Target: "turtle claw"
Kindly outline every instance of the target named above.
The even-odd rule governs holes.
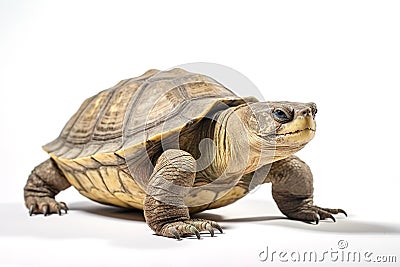
[[[192,219],[188,222],[191,224],[196,227],[199,231],[207,231],[210,233],[211,237],[214,237],[215,231],[214,233],[214,228],[215,228],[221,233],[223,233],[222,229],[219,225],[219,224],[213,221],[204,219]]]
[[[212,224],[207,224],[206,229],[207,230],[208,230],[212,238],[213,236],[214,238],[214,230],[212,226],[210,225]]]
[[[29,208],[29,216],[32,216],[34,211],[35,205],[33,204],[31,204]]]
[[[42,208],[42,212],[44,215],[45,216],[49,215],[49,206],[48,205],[44,205]]]
[[[220,233],[223,234],[223,231],[221,227],[216,223],[211,225],[218,230],[219,230]]]
[[[67,205],[63,202],[59,202],[57,206],[57,212],[61,217],[61,211],[63,210],[65,214],[67,214],[69,209],[68,209]]]
[[[196,235],[197,239],[200,239],[200,237],[201,239],[200,234],[196,227],[192,226],[191,225],[190,230],[191,232]]]
[[[27,197],[26,200],[26,206],[28,207],[29,211],[29,215],[31,216],[34,214],[42,214],[45,216],[47,216],[51,214],[55,214],[62,215],[62,211],[64,211],[66,215],[68,209],[67,205],[63,202],[57,202],[54,198],[46,197]]]
[[[337,209],[321,208],[317,206],[314,206],[318,211],[321,215],[321,213],[327,214],[323,217],[325,218],[323,219],[330,218],[335,222],[336,222],[336,220],[333,215],[334,214],[338,214],[342,213],[343,214],[347,217],[348,216],[346,212],[342,209]]]
[[[196,235],[197,239],[201,239],[200,231],[208,231],[213,238],[215,234],[214,228],[218,229],[222,234],[222,229],[216,222],[202,219],[189,219],[189,220],[170,223],[165,224],[159,233],[161,235],[169,237],[173,237],[180,241],[182,236],[189,236]]]
[[[316,215],[315,224],[318,225],[320,220],[320,217],[317,213]]]
[[[347,217],[348,217],[347,213],[342,209],[338,209],[338,213],[342,213],[343,214]]]
[[[56,210],[57,208],[57,211],[58,215],[61,216],[61,208],[57,206]]]
[[[344,210],[340,209],[335,209],[323,208],[316,206],[311,205],[309,206],[303,207],[297,211],[289,214],[288,215],[289,218],[296,219],[301,221],[310,222],[315,222],[316,226],[318,224],[320,220],[330,219],[334,222],[336,222],[336,218],[332,215],[342,213],[347,216],[346,212]]]
[[[61,208],[62,211],[63,209],[66,215],[69,209],[65,202],[59,202],[59,204]]]
[[[174,236],[177,240],[181,240],[180,236],[177,230],[173,227],[169,227],[168,230],[168,232]]]
[[[200,234],[197,228],[192,225],[185,222],[177,221],[179,222],[168,223],[165,225],[161,231],[161,235],[167,236],[168,237],[172,237],[178,240],[181,240],[181,236],[189,236],[193,234],[195,234],[198,239],[200,239]]]

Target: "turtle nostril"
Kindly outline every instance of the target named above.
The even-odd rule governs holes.
[[[311,108],[307,108],[309,107],[305,108],[304,109],[300,111],[300,115],[304,116],[308,116],[311,115],[312,111],[311,112]]]

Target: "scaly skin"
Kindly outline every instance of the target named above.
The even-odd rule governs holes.
[[[174,237],[179,240],[181,236],[185,236],[194,234],[200,239],[199,231],[209,231],[212,237],[215,234],[213,228],[217,228],[222,234],[222,228],[214,221],[195,219],[190,219],[189,210],[185,205],[183,199],[193,185],[196,173],[196,163],[192,155],[184,151],[175,149],[169,149],[160,156],[150,179],[147,191],[148,192],[144,202],[144,215],[147,223],[156,234],[168,237]]]
[[[60,216],[62,210],[67,213],[68,208],[64,202],[57,202],[54,197],[61,191],[66,189],[71,186],[61,171],[52,159],[48,159],[36,167],[29,176],[26,186],[24,188],[24,195],[26,207],[29,209],[29,214],[44,214],[45,216],[52,213],[58,213]]]
[[[318,223],[321,218],[323,220],[329,218],[336,221],[332,214],[344,213],[347,216],[346,212],[341,209],[333,209],[321,208],[313,204],[313,176],[308,165],[295,156],[291,156],[291,157],[278,161],[272,164],[268,177],[272,184],[272,194],[274,199],[282,213],[286,215],[289,218],[309,222],[314,222]]]

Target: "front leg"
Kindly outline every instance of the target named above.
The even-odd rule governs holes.
[[[201,219],[190,219],[189,210],[184,202],[184,198],[193,185],[196,172],[196,163],[192,155],[184,151],[175,149],[169,149],[162,153],[155,166],[153,173],[150,178],[144,202],[144,213],[147,224],[159,235],[169,237],[173,237],[179,240],[183,236],[196,235],[200,240],[200,231],[209,231],[212,237],[214,235],[214,228],[218,229],[222,234],[222,228],[214,221]]]
[[[291,157],[275,162],[271,167],[268,178],[272,183],[272,194],[274,199],[282,213],[290,218],[308,222],[314,222],[318,223],[320,219],[325,219],[330,218],[334,221],[336,221],[332,214],[344,213],[347,216],[346,212],[341,209],[331,209],[318,207],[313,204],[313,177],[310,169],[308,165],[295,156],[291,156]]]

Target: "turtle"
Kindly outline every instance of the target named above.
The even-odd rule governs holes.
[[[313,176],[308,165],[294,154],[304,147],[315,136],[317,107],[315,103],[305,103],[282,101],[260,101],[254,97],[241,97],[211,77],[178,68],[162,71],[152,69],[137,77],[123,80],[114,86],[86,99],[77,111],[67,123],[58,138],[42,147],[51,157],[33,169],[24,188],[24,200],[30,214],[63,214],[68,212],[67,204],[55,200],[55,196],[72,185],[85,197],[102,204],[142,210],[146,222],[156,235],[178,239],[194,235],[200,240],[200,231],[214,236],[215,229],[222,233],[222,228],[216,221],[192,217],[194,213],[226,206],[240,199],[256,187],[264,183],[272,183],[272,196],[280,211],[289,218],[315,224],[324,219],[335,219],[334,214],[348,214],[342,209],[322,208],[313,204]]]

